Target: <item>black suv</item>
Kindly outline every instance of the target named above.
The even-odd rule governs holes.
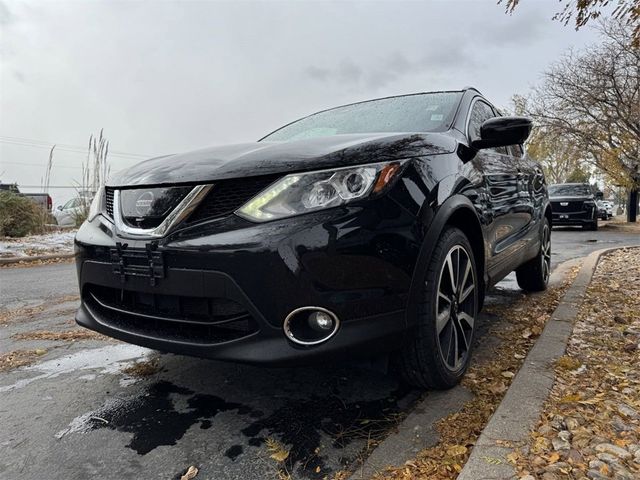
[[[549,195],[552,208],[552,218],[554,226],[582,226],[583,229],[598,230],[598,208],[596,199],[602,197],[601,193],[595,194],[593,193],[590,185],[586,183],[566,183],[564,184],[555,184],[548,187]]]
[[[383,98],[322,111],[289,124],[256,142],[219,147],[147,160],[117,175],[95,197],[89,217],[75,236],[77,267],[82,303],[75,320],[81,325],[122,340],[160,350],[232,361],[281,365],[390,352],[405,379],[416,386],[446,388],[457,384],[469,363],[479,312],[485,291],[515,269],[520,287],[532,291],[545,289],[549,276],[551,211],[541,167],[524,156],[522,146],[532,127],[527,118],[503,117],[475,88]]]

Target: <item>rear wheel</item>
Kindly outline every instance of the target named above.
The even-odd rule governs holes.
[[[414,337],[399,354],[400,373],[406,382],[420,388],[446,389],[455,386],[460,380],[469,365],[474,337],[480,292],[475,261],[472,249],[467,238],[462,231],[456,228],[447,228],[440,237],[431,258],[422,288],[422,299],[419,307],[417,331]]]
[[[545,218],[542,231],[540,250],[535,257],[519,267],[516,271],[516,276],[518,284],[523,290],[532,292],[545,290],[547,286],[550,274],[551,247],[550,230],[549,221]]]

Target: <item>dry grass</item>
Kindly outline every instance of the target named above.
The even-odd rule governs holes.
[[[159,372],[160,370],[157,360],[153,360],[147,361],[138,362],[123,369],[122,372],[130,376],[137,377],[148,377],[155,374]]]
[[[7,371],[34,363],[38,358],[48,352],[44,349],[36,349],[34,350],[17,350],[4,354],[0,355],[0,372],[4,372]]]
[[[613,218],[613,219],[600,227],[602,229],[615,230],[616,232],[631,233],[636,233],[640,234],[640,222],[630,223],[626,222],[626,218],[622,216],[618,216]]]
[[[557,360],[556,365],[556,369],[568,371],[576,370],[582,365],[580,360],[570,356],[564,355]]]
[[[11,337],[18,340],[41,340],[64,341],[91,340],[109,340],[109,338],[99,333],[90,330],[82,329],[70,329],[72,330],[58,331],[39,330],[15,334]]]
[[[20,261],[16,263],[6,264],[0,264],[0,269],[5,268],[27,268],[39,266],[57,264],[68,263],[72,263],[75,261],[75,257],[70,257],[56,258],[41,260],[29,260],[28,257],[24,260]],[[52,251],[50,252],[38,252],[37,255],[44,255],[56,253],[56,254],[61,252],[57,251]]]

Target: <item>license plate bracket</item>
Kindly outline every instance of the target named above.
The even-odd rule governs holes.
[[[165,278],[165,265],[163,252],[157,250],[157,244],[147,244],[145,249],[135,248],[129,248],[127,244],[123,244],[119,241],[114,248],[110,248],[110,257],[113,273],[120,277],[120,282],[124,284],[128,277],[139,277],[148,278],[151,286],[156,286],[158,279]]]

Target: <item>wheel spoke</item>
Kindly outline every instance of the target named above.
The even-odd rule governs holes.
[[[446,302],[450,305],[451,304],[451,300],[448,296],[444,295],[439,289],[438,294],[438,301],[442,301],[441,300]]]
[[[442,312],[437,315],[436,320],[436,324],[437,334],[440,335],[442,331],[450,320],[450,309],[448,308]]]
[[[458,312],[458,317],[459,321],[463,321],[467,324],[470,329],[473,329],[475,321],[473,317],[465,312]]]
[[[475,287],[476,286],[472,283],[468,288],[460,293],[459,300],[460,303],[464,302],[468,296],[472,293]]]
[[[459,284],[458,287],[459,296],[459,300],[461,303],[468,294],[467,292],[463,299],[463,293],[465,292],[464,288],[467,283],[468,277],[471,270],[471,262],[469,258],[466,258],[466,264],[462,280]],[[473,288],[473,283],[472,286]]]
[[[451,253],[447,256],[446,263],[447,269],[449,273],[449,278],[450,282],[451,290],[452,293],[456,293],[456,282],[454,276],[454,269],[453,264],[452,255]]]
[[[460,255],[461,250],[460,249],[456,249],[455,251],[456,255],[456,261],[455,280],[456,284],[455,285],[455,293],[458,293],[460,289],[460,261],[461,253]]]
[[[466,334],[464,329],[460,321],[460,318],[458,318],[458,324],[460,331],[460,335],[461,335],[464,342],[465,351],[468,351],[470,346],[469,343],[469,339]],[[471,336],[471,333],[468,335]]]
[[[447,362],[449,366],[455,369],[457,361],[458,349],[457,329],[455,327],[452,322],[451,327],[450,342],[449,347],[447,351]]]

